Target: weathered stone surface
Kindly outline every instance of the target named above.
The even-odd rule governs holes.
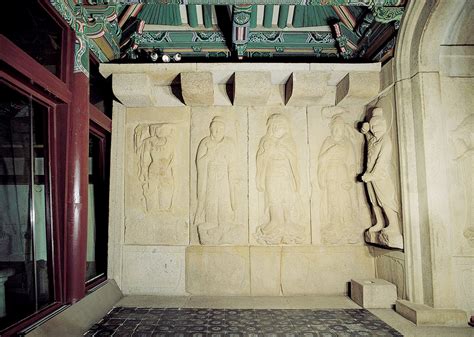
[[[191,246],[186,248],[186,291],[193,295],[250,295],[250,284],[249,247],[236,246],[228,247],[219,247]]]
[[[189,152],[190,116],[189,107],[160,109],[154,108],[127,109],[126,134],[126,148],[127,158],[126,162],[125,185],[125,244],[170,244],[177,245],[189,243]]]
[[[402,316],[418,325],[441,326],[466,326],[466,322],[468,321],[467,315],[465,311],[454,309],[435,309],[426,305],[413,303],[405,300],[396,300],[396,311]]]
[[[380,73],[376,72],[350,72],[337,84],[336,95],[336,105],[340,106],[363,105],[368,103],[377,96],[380,90]]]
[[[152,96],[152,85],[150,77],[146,74],[142,73],[119,73],[113,75],[112,88],[115,95],[126,107],[144,107],[153,105]]]
[[[315,246],[290,246],[282,248],[281,277],[281,284],[283,295],[326,294],[326,295],[337,294],[346,294],[348,290],[348,284],[352,278],[361,278],[374,277],[374,263],[367,247],[359,246],[331,246],[327,247]]]
[[[192,244],[248,244],[248,182],[247,139],[247,109],[240,107],[210,107],[202,108],[194,107],[191,114],[191,240]]]
[[[329,76],[328,73],[320,72],[303,72],[293,72],[288,80],[286,84],[286,98],[285,100],[287,105],[296,106],[319,105],[325,105],[323,99],[328,91],[328,80]],[[326,104],[333,104],[333,99],[332,102],[326,102]]]
[[[213,77],[211,72],[183,72],[180,74],[181,82],[182,95],[186,105],[191,106],[199,106],[214,105],[214,88]]]
[[[391,308],[395,303],[397,299],[397,290],[395,285],[385,280],[373,278],[374,279],[351,279],[351,299],[364,308]]]
[[[281,257],[282,247],[265,247],[251,246],[250,249],[251,284],[251,294],[254,296],[279,296],[280,292],[281,278],[280,280],[281,270]]]
[[[268,102],[272,89],[271,76],[270,72],[260,72],[256,71],[250,72],[241,72],[239,71],[234,73],[234,97],[233,104],[237,106],[243,106],[264,105]]]
[[[250,243],[269,245],[310,243],[309,188],[308,173],[309,165],[305,108],[253,107],[249,109],[249,219]]]
[[[123,279],[122,290],[124,294],[170,295],[176,296],[185,294],[185,246],[133,246],[125,245],[123,252]]]

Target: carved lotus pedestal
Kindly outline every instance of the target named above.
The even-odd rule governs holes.
[[[366,230],[364,235],[366,243],[376,244],[376,245],[388,247],[388,248],[403,249],[403,237],[400,233],[394,232],[390,232],[382,230],[377,232],[371,232],[368,230]]]

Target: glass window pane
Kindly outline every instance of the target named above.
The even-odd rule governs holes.
[[[90,280],[97,277],[106,274],[107,252],[108,202],[108,181],[106,173],[109,170],[106,168],[107,162],[106,160],[107,146],[106,138],[102,139],[90,133],[89,146],[89,173],[88,208],[88,231],[86,269],[86,280]]]
[[[19,1],[2,1],[2,10],[3,16],[0,22],[0,34],[4,35],[30,56],[56,76],[61,77],[61,58],[62,38],[63,30],[36,0],[23,0]],[[15,19],[9,21],[6,16]]]
[[[32,314],[43,306],[52,302],[52,268],[48,264],[51,252],[48,234],[49,223],[46,211],[49,203],[46,197],[48,188],[44,173],[49,171],[44,168],[36,170],[36,166],[47,161],[45,156],[47,115],[48,112],[46,108],[0,82],[0,210],[0,280],[0,330]]]

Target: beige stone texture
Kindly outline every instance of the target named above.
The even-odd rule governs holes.
[[[122,290],[124,294],[174,295],[173,296],[185,295],[185,246],[137,246],[125,245],[123,252],[123,279]]]
[[[192,295],[250,295],[250,277],[249,254],[249,247],[238,246],[224,247],[190,246],[186,248],[186,291]]]
[[[191,175],[190,186],[191,196],[190,200],[191,208],[191,244],[200,244],[199,233],[205,235],[201,239],[202,244],[248,244],[248,196],[247,147],[247,109],[242,107],[194,107],[191,113]],[[215,121],[222,126],[222,130],[218,130],[223,138],[219,140],[219,134],[214,138],[211,134],[211,125]]]
[[[474,316],[474,293],[472,289],[474,282],[474,256],[462,256],[454,256],[453,259],[454,266],[453,269],[455,277],[455,294],[457,307],[467,312],[469,315]]]
[[[380,73],[372,72],[350,72],[337,84],[335,105],[342,106],[361,105],[365,105],[377,96],[380,90]]]
[[[206,106],[214,104],[214,86],[212,74],[211,72],[182,72],[180,75],[180,80],[181,84],[182,94],[184,101],[188,106]]]
[[[247,72],[241,72],[239,71],[234,73],[234,95],[233,104],[237,106],[267,105],[272,89],[271,76],[270,72],[261,72],[257,71]]]
[[[396,312],[417,325],[446,326],[465,326],[468,319],[465,311],[454,309],[435,309],[423,304],[417,304],[404,300],[396,300]]]
[[[440,51],[440,73],[444,75],[455,77],[472,77],[474,70],[474,45],[460,45],[458,46],[441,46]]]
[[[371,252],[375,259],[375,268],[376,278],[383,279],[396,285],[397,291],[397,299],[407,299],[406,271],[405,264],[405,253],[399,251],[389,250],[375,247],[371,247]]]
[[[395,285],[385,280],[373,278],[374,279],[351,279],[351,299],[364,308],[391,308],[395,303],[397,299],[397,290]]]
[[[364,107],[341,108],[337,107],[308,107],[308,138],[310,150],[311,206],[311,216],[312,240],[313,244],[335,245],[346,244],[363,244],[363,231],[370,226],[370,209],[366,199],[364,185],[355,179],[363,168],[364,137],[355,128],[357,122],[364,118]]]
[[[125,196],[125,244],[162,244],[181,245],[189,243],[189,155],[190,113],[189,108],[141,108],[127,110],[126,133],[126,153]]]
[[[374,278],[374,263],[367,247],[361,246],[345,246],[332,246],[328,247],[316,246],[285,246],[282,251],[281,278],[282,293],[286,296],[310,294],[332,295],[337,294],[346,294],[348,291],[348,285],[351,279],[356,278]]]
[[[251,296],[279,296],[281,288],[281,281],[280,277],[281,273],[281,257],[282,247],[266,247],[250,246],[250,259],[251,291]]]
[[[310,227],[309,196],[310,189],[308,176],[309,166],[306,119],[306,108],[252,107],[249,111],[249,227],[250,244],[306,244],[311,242]]]
[[[328,90],[328,73],[320,72],[293,72],[287,82],[285,90],[286,91],[285,100],[286,104],[292,106],[322,105],[326,105],[322,101]],[[334,104],[334,100],[328,103],[330,104]]]
[[[113,75],[112,88],[115,96],[127,107],[144,107],[152,105],[152,83],[150,77],[144,73],[120,73]]]

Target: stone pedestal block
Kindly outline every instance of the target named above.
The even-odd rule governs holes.
[[[468,316],[463,310],[453,309],[436,309],[426,305],[413,303],[405,300],[396,300],[396,311],[402,316],[418,325],[439,326],[466,326],[468,321]]]
[[[376,72],[352,72],[354,73],[349,73],[337,84],[336,93],[336,105],[343,106],[360,105],[364,105],[368,103],[377,96],[380,90],[380,73]]]
[[[328,90],[328,73],[312,72],[293,72],[286,84],[285,89],[285,101],[286,105],[296,106],[321,105],[321,104]],[[333,102],[329,103],[333,105]]]
[[[234,75],[234,97],[233,104],[240,106],[247,106],[264,105],[268,102],[272,88],[270,72],[236,72]]]
[[[112,85],[115,96],[127,107],[141,107],[152,106],[153,104],[151,90],[152,92],[152,86],[150,78],[147,74],[139,73],[119,73],[113,75],[113,81]]]
[[[184,72],[180,74],[181,82],[182,95],[185,103],[189,106],[205,106],[214,104],[214,87],[212,73],[210,72]]]
[[[357,280],[351,279],[351,299],[364,308],[391,308],[395,303],[397,299],[397,291],[395,285],[387,281],[380,279],[375,279]]]

